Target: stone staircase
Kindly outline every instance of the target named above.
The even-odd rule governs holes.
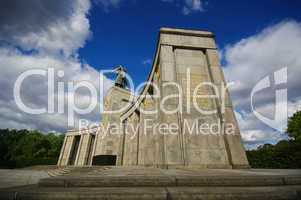
[[[39,199],[43,200],[52,199],[115,199],[162,199],[166,200],[181,199],[247,199],[301,199],[301,170],[225,170],[177,169],[171,169],[167,170],[150,168],[129,167],[125,168],[115,167],[104,168],[100,167],[94,167],[92,168],[75,168],[70,172],[64,175],[43,179],[36,185],[19,188],[14,188],[4,191],[0,191],[0,199]]]
[[[68,167],[64,167],[66,168],[59,168],[48,170],[47,172],[50,177],[54,177],[66,175],[71,172],[72,168]]]

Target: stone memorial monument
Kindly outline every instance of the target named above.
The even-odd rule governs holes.
[[[196,199],[225,200],[242,199],[246,200],[261,199],[301,199],[301,170],[259,169],[240,169],[249,167],[231,102],[224,79],[218,58],[218,54],[212,32],[202,31],[162,28],[159,35],[157,49],[150,74],[140,93],[131,91],[125,68],[119,66],[113,71],[117,74],[115,84],[107,93],[104,100],[104,108],[101,121],[96,127],[89,127],[78,130],[70,130],[66,134],[56,169],[46,178],[40,179],[37,184],[0,190],[0,199],[22,200],[35,199],[64,199],[68,200],[81,199],[144,200],[172,200],[176,199],[187,200]]]
[[[73,165],[78,166],[103,165],[134,166],[150,166],[168,168],[180,166],[210,168],[248,168],[248,163],[233,109],[220,64],[213,33],[207,31],[185,30],[179,29],[161,28],[157,44],[157,49],[150,74],[139,96],[130,101],[131,93],[126,86],[125,69],[121,66],[115,69],[117,76],[115,84],[110,90],[104,100],[105,110],[115,110],[115,113],[103,113],[101,125],[110,131],[112,124],[122,124],[118,130],[118,134],[103,133],[104,129],[72,130],[67,132],[58,162],[59,166]],[[157,124],[177,124],[176,134],[162,134],[158,127],[151,127]],[[211,95],[216,96],[217,92],[221,95],[215,98],[198,98],[198,95]],[[215,110],[212,114],[206,114],[199,112],[198,107],[206,111]],[[176,110],[181,105],[180,110],[170,113],[158,108],[162,106],[169,111]],[[138,131],[131,133],[130,127],[139,127]],[[203,83],[212,83],[217,89],[207,85],[199,86]],[[178,87],[174,86],[174,82],[183,89],[180,96]],[[182,98],[167,98],[172,94],[178,95]],[[140,110],[149,111],[157,109],[157,113],[147,113]],[[215,128],[210,129],[213,123]]]

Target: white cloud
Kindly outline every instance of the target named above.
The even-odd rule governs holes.
[[[50,16],[45,15],[49,18],[42,20],[43,24],[36,24],[36,18],[44,18],[48,4],[46,1],[41,2],[39,6],[36,6],[36,10],[32,11],[29,8],[27,12],[23,11],[22,15],[18,14],[20,8],[20,2],[18,1],[11,5],[14,8],[8,7],[9,8],[3,7],[1,8],[11,10],[11,13],[7,13],[2,18],[0,26],[1,30],[0,35],[1,40],[3,40],[19,47],[26,51],[37,50],[41,53],[50,54],[59,54],[63,53],[67,56],[74,54],[80,48],[84,46],[86,40],[91,34],[89,21],[86,15],[90,8],[90,0],[77,0],[73,1],[67,0],[63,1],[54,1],[53,4],[58,4],[58,6],[53,5],[54,8],[60,7],[60,9],[64,11],[53,11]],[[35,4],[35,0],[26,2],[26,7],[30,7]],[[25,17],[29,15],[35,15],[30,18]],[[57,13],[57,12],[66,12],[66,14]],[[13,21],[11,18],[19,18]],[[66,9],[61,8],[67,5]],[[27,20],[18,20],[24,18]],[[52,19],[55,22],[51,22]]]
[[[1,68],[0,79],[0,128],[20,128],[37,129],[44,131],[65,131],[67,127],[67,118],[66,114],[51,114],[33,115],[27,114],[19,109],[14,101],[13,92],[14,84],[18,76],[23,72],[30,69],[43,69],[54,68],[56,71],[63,70],[65,74],[63,78],[56,77],[55,82],[60,81],[66,83],[69,81],[77,82],[81,80],[87,80],[99,90],[99,80],[100,76],[96,69],[80,61],[77,55],[78,49],[84,46],[86,41],[91,36],[89,19],[87,17],[90,7],[90,0],[76,0],[72,1],[68,0],[52,1],[50,7],[49,2],[43,1],[37,6],[35,5],[36,1],[27,1],[23,7],[21,20],[14,19],[16,14],[20,12],[20,2],[6,0],[3,7],[4,11],[7,4],[11,11],[1,15],[0,26],[0,64]],[[36,108],[47,107],[47,81],[46,77],[31,77],[25,80],[21,88],[21,96],[25,103],[31,107]],[[83,90],[79,90],[76,95],[76,102],[79,107],[85,107],[90,99],[87,91]],[[83,118],[93,122],[98,122],[100,118],[99,110],[94,110],[90,115],[76,115],[75,119]],[[111,86],[111,81],[105,77],[105,91]],[[42,18],[40,24],[35,26],[35,19],[39,17]],[[55,92],[55,103],[60,95]],[[52,11],[47,13],[45,8],[53,8]],[[65,96],[65,112],[68,103]],[[26,7],[36,9],[34,12]],[[47,17],[43,18],[43,14],[47,14]],[[56,23],[51,23],[52,19]],[[57,111],[57,105],[54,110]],[[62,8],[66,5],[66,9]],[[105,94],[98,94],[101,96]]]
[[[192,13],[199,12],[203,12],[204,10],[204,1],[202,0],[160,0],[163,2],[172,3],[176,3],[176,5],[181,5],[182,9],[182,13],[185,15],[188,15]]]
[[[295,21],[285,21],[278,24],[267,27],[259,33],[244,39],[234,44],[227,46],[223,51],[224,58],[227,64],[223,69],[227,80],[236,82],[235,86],[231,88],[231,93],[233,102],[237,111],[238,120],[241,127],[242,135],[248,147],[254,147],[265,142],[269,142],[273,143],[286,136],[270,128],[257,119],[251,111],[250,104],[250,94],[253,87],[264,77],[269,76],[273,86],[273,73],[286,66],[288,70],[288,81],[286,85],[272,87],[256,94],[254,99],[256,110],[269,118],[273,118],[275,107],[275,89],[288,87],[288,110],[289,116],[300,107],[301,94],[299,87],[301,84],[301,80],[299,77],[301,73],[301,51],[300,47],[301,41],[301,24]]]
[[[255,117],[253,113],[249,112],[237,112],[236,110],[235,115],[236,116],[239,126],[240,126],[241,134],[244,144],[247,149],[253,149],[257,147],[266,143],[271,143],[273,144],[281,140],[286,139],[287,139],[287,137],[285,133],[276,131],[268,127],[262,123]]]
[[[106,12],[107,12],[111,9],[109,8],[117,8],[119,7],[122,0],[95,0],[95,2],[101,5]]]
[[[65,75],[62,79],[55,77],[55,84],[60,81],[65,83],[65,89],[67,86],[67,82],[71,81],[75,83],[82,80],[88,81],[92,84],[100,91],[99,81],[100,75],[94,68],[86,64],[82,64],[77,58],[71,57],[65,58],[67,57],[46,56],[38,54],[36,55],[25,55],[15,49],[9,49],[1,47],[0,50],[0,66],[3,66],[3,70],[0,76],[2,94],[0,96],[0,103],[1,107],[0,116],[0,128],[25,128],[23,127],[48,131],[52,130],[61,131],[67,128],[67,112],[64,114],[52,114],[34,115],[26,114],[17,107],[13,97],[13,90],[14,84],[18,76],[23,72],[30,69],[47,69],[52,66],[56,71],[63,70]],[[24,102],[34,108],[47,107],[47,101],[48,97],[47,90],[47,77],[30,77],[25,80],[21,88],[21,97]],[[86,106],[90,95],[85,91],[78,91],[76,97],[76,104],[82,108]],[[89,115],[83,116],[76,115],[76,119],[83,118],[96,122],[100,120],[99,110],[96,110]],[[105,84],[105,91],[111,86],[110,81],[104,77],[107,82]],[[56,105],[57,105],[58,92],[55,93]],[[65,111],[67,111],[67,105],[68,101],[66,99],[65,104]]]
[[[186,15],[187,15],[193,12],[200,12],[204,11],[203,2],[200,0],[185,0],[185,6],[183,8],[183,14]]]

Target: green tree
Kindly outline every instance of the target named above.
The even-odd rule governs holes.
[[[289,118],[288,123],[287,131],[286,131],[289,136],[290,137],[296,140],[301,140],[301,111],[295,112],[293,116]]]
[[[18,130],[0,129],[0,167],[5,168],[25,167],[26,166],[46,164],[56,164],[64,138],[64,134],[59,134],[53,133],[45,134],[38,131]]]
[[[266,144],[254,150],[248,151],[247,152],[248,159],[250,164],[253,168],[301,168],[301,111],[297,111],[288,121],[287,133],[290,138],[287,140],[283,140],[274,145],[270,144]]]

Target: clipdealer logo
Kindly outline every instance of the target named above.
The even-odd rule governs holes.
[[[273,87],[272,82],[270,76],[266,76],[258,82],[252,90],[251,95],[251,107],[252,111],[257,118],[270,127],[281,132],[285,129],[288,116],[287,94],[287,88],[280,89],[276,89],[275,92],[275,104],[274,117],[275,118],[271,119],[259,113],[254,107],[254,102],[253,100],[257,92]],[[273,73],[274,83],[275,86],[281,86],[287,84],[287,67],[285,67]]]

